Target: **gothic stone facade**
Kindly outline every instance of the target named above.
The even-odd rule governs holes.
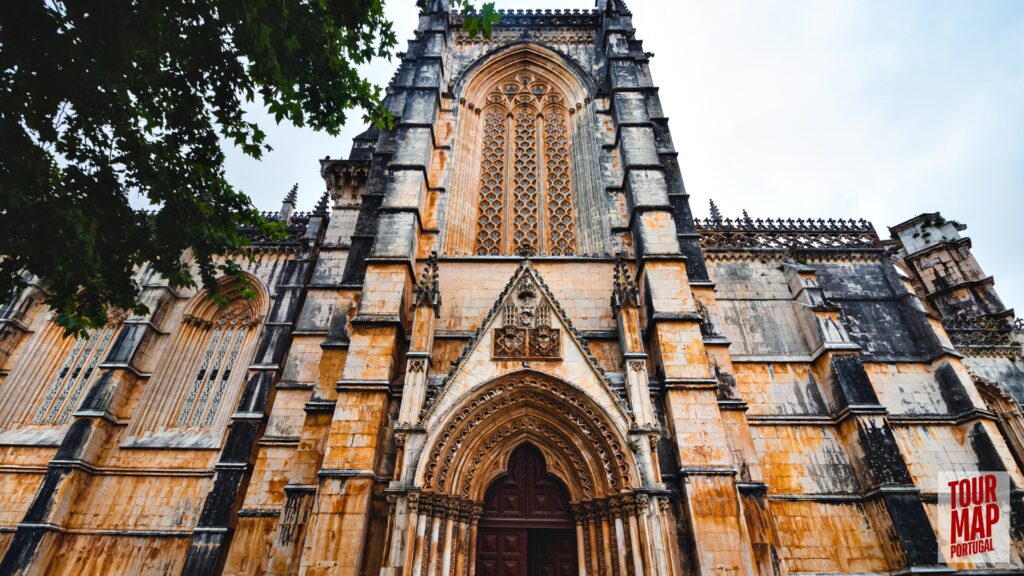
[[[313,213],[295,214],[293,194],[275,216],[288,224],[287,240],[254,237],[245,269],[258,293],[249,299],[225,286],[231,305],[216,306],[201,291],[175,290],[145,268],[137,273],[148,315],[114,314],[111,324],[80,339],[61,337],[35,285],[16,295],[3,310],[0,348],[0,572],[6,574],[328,574],[404,576],[757,574],[954,572],[936,552],[937,474],[942,471],[1006,470],[1012,479],[1014,563],[994,572],[1011,572],[1021,565],[1024,370],[1020,329],[971,254],[963,226],[928,213],[894,227],[884,242],[865,221],[762,220],[693,217],[648,61],[622,2],[599,0],[596,10],[508,12],[490,38],[468,37],[442,2],[429,3],[385,100],[397,120],[394,130],[364,132],[347,159],[320,161],[329,195]]]

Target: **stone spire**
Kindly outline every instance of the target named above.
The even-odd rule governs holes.
[[[617,255],[614,272],[612,303],[612,307],[639,306],[639,294],[636,282],[632,279],[626,262],[625,253],[621,252]]]
[[[441,299],[439,283],[439,277],[437,261],[437,251],[432,251],[429,256],[420,279],[416,284],[414,291],[414,299],[413,303],[414,307],[426,304],[434,308],[436,316],[440,314]]]
[[[710,207],[710,216],[713,221],[718,222],[722,221],[722,215],[719,209],[713,199],[709,199]]]
[[[328,213],[328,203],[330,198],[329,191],[325,190],[318,201],[314,209],[313,214],[319,216],[326,216]]]
[[[282,204],[279,214],[279,220],[287,222],[296,208],[298,184],[296,182],[284,198]]]

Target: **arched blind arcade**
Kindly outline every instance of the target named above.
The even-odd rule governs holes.
[[[530,73],[519,73],[502,83],[488,95],[480,120],[483,124],[480,160],[480,193],[477,218],[476,255],[537,254],[571,256],[577,253],[569,152],[568,110],[559,92]]]

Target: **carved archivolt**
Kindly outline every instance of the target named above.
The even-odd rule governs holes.
[[[622,434],[595,402],[568,384],[534,374],[518,374],[486,385],[459,406],[431,432],[419,464],[419,488],[425,491],[473,499],[481,498],[488,482],[502,469],[502,457],[528,438],[551,459],[553,472],[563,468],[567,477],[563,479],[576,499],[600,498],[638,486],[635,463]]]

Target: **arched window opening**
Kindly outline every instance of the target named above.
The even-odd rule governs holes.
[[[477,253],[483,255],[500,255],[503,248],[501,242],[504,217],[506,115],[504,107],[492,106],[484,114],[484,131],[480,178],[480,193],[477,240]]]
[[[192,371],[188,392],[177,413],[174,428],[207,428],[211,426],[225,395],[245,341],[253,326],[255,319],[249,302],[239,301],[227,307],[210,323],[192,317],[191,322],[203,331],[203,338],[206,342],[197,367]]]
[[[480,120],[483,124],[480,157],[480,191],[477,220],[476,255],[538,254],[576,255],[576,240],[569,158],[568,112],[558,91],[529,73],[521,73],[507,79],[488,95],[486,106]]]
[[[254,295],[244,294],[233,279],[223,278],[220,282],[219,298],[215,299],[205,292],[193,296],[182,312],[181,321],[164,347],[167,353],[161,356],[146,387],[124,435],[124,445],[143,447],[192,447],[207,448],[219,445],[245,380],[256,347],[257,335],[268,306],[267,292],[261,281],[250,276],[248,281]]]
[[[27,426],[59,427],[68,423],[82,401],[90,384],[94,380],[114,343],[128,314],[119,310],[108,311],[109,323],[102,327],[89,330],[80,337],[66,336],[62,327],[52,321],[51,312],[31,311],[35,298],[29,297],[22,300],[15,308],[23,319],[33,326],[34,333],[0,387],[0,430],[11,431]]]
[[[118,319],[97,330],[91,330],[84,336],[79,337],[65,356],[58,371],[52,376],[30,423],[34,425],[62,425],[66,423],[72,411],[77,407],[82,395],[98,364],[103,361],[115,334],[119,328],[124,316],[118,315]]]

